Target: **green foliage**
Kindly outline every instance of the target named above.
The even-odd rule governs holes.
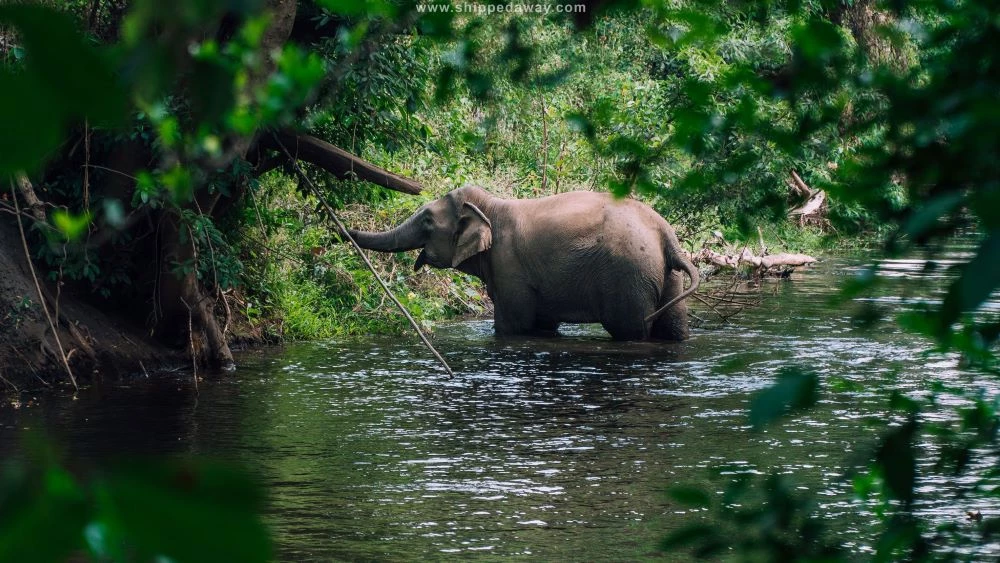
[[[507,15],[486,18],[416,11],[409,3],[324,1],[302,4],[315,28],[300,42],[269,53],[260,49],[268,21],[259,2],[154,1],[136,1],[123,21],[102,14],[85,35],[69,13],[83,21],[87,3],[71,2],[61,11],[40,5],[12,4],[0,7],[0,23],[17,34],[0,67],[0,179],[23,171],[41,172],[52,224],[37,226],[34,254],[49,265],[50,276],[84,281],[107,297],[141,279],[143,270],[120,256],[148,251],[164,219],[178,224],[193,257],[169,264],[178,273],[195,272],[206,287],[234,291],[247,319],[270,318],[279,334],[299,339],[403,326],[384,308],[367,272],[316,218],[315,203],[284,180],[262,188],[235,146],[266,127],[297,124],[398,171],[420,177],[438,193],[469,180],[489,178],[494,188],[518,197],[598,185],[620,195],[635,193],[693,234],[715,228],[746,240],[759,227],[784,224],[790,199],[785,182],[791,170],[831,195],[829,218],[839,230],[893,228],[888,253],[929,248],[971,224],[983,237],[974,259],[955,270],[942,302],[901,318],[902,326],[933,338],[939,351],[957,351],[965,364],[995,375],[1000,322],[978,310],[1000,283],[1000,180],[997,171],[998,14],[993,1],[825,2],[613,4],[627,13],[610,15],[596,8],[575,20]],[[83,481],[52,463],[18,477],[0,509],[18,511],[17,524],[0,537],[0,558],[16,557],[43,522],[64,514],[69,527],[53,529],[44,545],[56,559],[78,546],[84,528],[95,556],[116,558],[122,541],[136,541],[137,556],[150,557],[167,549],[162,531],[203,539],[202,530],[232,520],[230,540],[261,531],[230,513],[249,504],[217,510],[185,495],[196,492],[229,500],[227,490],[176,489],[178,470]],[[941,450],[932,470],[968,478],[972,459],[996,445],[998,397],[940,389],[924,398],[892,396],[888,403],[898,414],[872,449],[868,472],[853,476],[859,495],[879,498],[877,559],[947,557],[996,533],[996,521],[988,521],[974,539],[929,527],[919,513],[922,440],[935,439]],[[729,549],[770,559],[841,560],[847,557],[827,535],[809,500],[793,492],[786,478],[773,477],[756,484],[738,478],[716,503],[714,495],[681,488],[672,493],[676,502],[711,507],[727,528],[696,523],[671,535],[663,547],[691,546],[705,558]],[[461,277],[408,275],[393,269],[413,265],[403,256],[379,262],[402,298],[423,320],[457,312],[467,281]],[[815,374],[790,368],[774,386],[756,395],[749,419],[758,430],[814,404],[828,390]],[[358,184],[324,179],[323,187],[340,207],[359,201],[375,205],[374,215],[347,216],[380,226],[400,221],[418,202],[400,202]],[[126,144],[143,164],[128,189],[92,194],[91,186],[112,184],[115,172],[88,168],[92,158],[109,163]],[[131,520],[145,497],[157,501],[170,521],[148,529]],[[245,192],[229,218],[201,211],[199,201],[215,200]],[[866,274],[845,287],[845,299],[869,289],[878,276]],[[972,493],[988,487],[997,475],[976,473]],[[958,410],[939,399],[947,394],[962,400]],[[266,555],[263,544],[248,544],[256,551],[235,558]],[[87,242],[100,235],[109,242],[97,250]],[[145,226],[118,232],[122,223]]]
[[[18,30],[20,42],[14,64],[0,65],[0,132],[0,178],[24,170],[33,171],[38,169],[45,159],[62,141],[68,125],[85,119],[106,125],[122,124],[127,111],[125,89],[109,64],[105,55],[82,37],[71,18],[46,7],[29,4],[8,4],[0,7],[0,26],[12,26]]]
[[[266,530],[258,516],[263,504],[263,497],[258,486],[242,472],[217,463],[189,459],[123,464],[105,467],[91,474],[77,474],[63,464],[49,446],[34,437],[29,446],[30,458],[6,463],[0,476],[0,517],[5,523],[0,535],[0,561],[60,561],[86,554],[93,561],[132,561],[164,558],[179,561],[216,561],[220,560],[265,561],[270,560],[270,544]]]
[[[56,228],[66,240],[71,241],[78,240],[87,229],[91,219],[89,213],[85,213],[79,216],[75,216],[63,210],[57,210],[52,213],[51,220]]]
[[[671,552],[686,549],[697,559],[717,560],[727,554],[738,554],[739,559],[745,561],[786,561],[817,562],[848,561],[848,551],[827,537],[827,524],[813,513],[815,508],[811,499],[796,490],[790,479],[782,474],[759,478],[745,473],[738,473],[735,478],[722,468],[717,468],[713,480],[717,483],[728,481],[719,499],[713,499],[704,494],[698,495],[696,489],[686,490],[679,499],[675,493],[674,498],[690,506],[692,498],[697,501],[696,506],[709,508],[718,515],[718,521],[712,524],[702,522],[687,524],[672,532],[660,543],[660,550]]]
[[[750,407],[749,418],[751,425],[757,429],[762,428],[782,416],[808,409],[817,402],[819,382],[818,377],[815,373],[807,372],[802,372],[794,368],[786,368],[779,373],[779,379],[777,383],[758,394],[751,403]]]
[[[995,239],[997,219],[996,114],[985,109],[994,106],[1000,85],[993,58],[981,56],[997,49],[996,8],[991,2],[954,3],[920,2],[897,12],[876,2],[834,6],[772,5],[767,8],[702,6],[695,12],[666,9],[662,21],[669,32],[649,36],[675,59],[687,61],[668,147],[698,160],[663,196],[667,201],[678,194],[706,204],[718,202],[719,216],[731,219],[745,237],[756,222],[783,215],[786,198],[774,189],[787,169],[806,169],[810,185],[824,188],[838,203],[830,218],[839,222],[875,221],[898,228],[886,248],[891,255],[944,240],[971,222],[984,236],[973,260],[956,269],[942,303],[902,317],[902,325],[936,340],[938,352],[957,350],[968,364],[988,373],[998,373],[993,347],[999,332],[994,319],[975,312],[1000,283],[996,275],[1000,254]],[[950,529],[931,529],[918,510],[921,494],[917,487],[927,453],[918,446],[933,435],[942,453],[933,471],[950,469],[971,483],[969,492],[987,490],[996,476],[979,471],[968,475],[973,459],[994,446],[997,397],[974,399],[975,391],[952,393],[977,404],[974,413],[958,417],[979,421],[966,431],[948,415],[955,410],[937,402],[938,394],[918,399],[896,395],[889,402],[904,418],[887,426],[870,455],[870,472],[855,479],[859,492],[883,499],[876,560],[951,558],[968,545],[988,541],[989,531],[971,539]],[[784,414],[810,406],[825,391],[814,375],[788,373],[750,405],[750,423],[758,429]],[[696,554],[715,553],[720,541],[746,555],[763,546],[745,527],[721,536],[703,524],[693,524],[667,541],[669,547],[697,541]],[[746,43],[777,32],[780,44],[789,56],[768,61]],[[780,521],[789,504],[786,496],[759,499],[761,513]],[[809,549],[765,542],[766,559],[785,559],[789,552],[808,559]],[[735,33],[741,35],[749,57],[704,55],[723,52]],[[845,287],[845,297],[870,289],[878,277],[870,274]],[[844,25],[845,13],[857,8],[852,17],[867,17],[872,30],[858,29],[858,19]],[[873,13],[900,23],[896,29],[877,27]],[[599,120],[588,115],[583,130],[600,130]],[[726,506],[715,517],[725,521],[733,516]],[[731,185],[736,197],[721,203]],[[927,422],[931,414],[949,422]]]
[[[289,124],[326,72],[322,57],[290,44],[275,54],[261,49],[261,41],[270,19],[257,2],[225,3],[186,0],[165,10],[158,2],[136,1],[112,34],[118,40],[114,47],[95,47],[94,37],[85,37],[70,14],[90,21],[92,32],[103,23],[93,20],[102,6],[67,4],[64,11],[32,4],[0,7],[0,25],[16,46],[17,56],[0,67],[0,111],[0,178],[39,170],[44,156],[51,159],[41,178],[47,189],[50,225],[35,225],[34,254],[48,264],[50,279],[74,281],[107,298],[115,294],[133,301],[149,290],[149,266],[140,259],[164,248],[150,243],[162,236],[163,215],[174,217],[183,244],[191,245],[193,258],[176,259],[166,266],[178,276],[195,271],[203,284],[223,292],[243,283],[242,265],[230,241],[215,224],[221,219],[199,205],[211,203],[213,194],[229,198],[250,180],[252,172],[232,146],[239,136],[252,136],[259,128]],[[102,165],[121,157],[124,145],[133,154],[149,153],[144,167],[130,174]],[[224,42],[204,32],[225,17],[233,30]],[[104,189],[124,177],[134,180],[131,190]],[[54,151],[60,143],[70,151]]]
[[[185,264],[173,263],[174,270],[196,268],[198,280],[211,281],[213,286],[226,290],[238,286],[242,277],[242,264],[228,242],[212,220],[205,216],[190,210],[182,210],[180,214],[182,223],[181,244],[192,242],[199,251],[196,257],[196,263]]]

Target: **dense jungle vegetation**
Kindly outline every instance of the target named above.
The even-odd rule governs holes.
[[[339,239],[319,199],[330,202],[349,227],[379,229],[396,223],[428,199],[471,181],[508,197],[535,197],[580,188],[643,198],[672,223],[691,251],[714,237],[814,253],[829,245],[871,244],[889,255],[923,248],[929,256],[959,230],[972,230],[982,239],[977,254],[956,272],[943,302],[897,320],[940,351],[958,350],[968,365],[996,375],[994,352],[1000,321],[976,311],[1000,282],[1000,176],[998,168],[1000,15],[989,1],[589,2],[572,15],[457,13],[410,2],[314,0],[71,0],[3,3],[0,13],[0,317],[0,374],[12,388],[35,379],[77,386],[95,371],[130,373],[186,361],[209,367],[231,367],[235,345],[406,329],[361,261]],[[205,538],[194,531],[211,520],[191,519],[176,532],[199,538],[186,554],[113,508],[117,499],[169,491],[173,472],[207,472],[191,506],[219,501],[218,516],[252,513],[259,500],[215,468],[160,468],[82,484],[47,453],[38,472],[20,471],[0,492],[2,522],[21,514],[18,526],[0,532],[0,559],[20,559],[49,528],[47,515],[71,505],[50,557],[86,546],[98,560],[167,553],[179,560],[211,559],[227,546],[242,545],[238,560],[267,559],[267,546],[233,539],[263,535],[251,517],[241,516],[219,537]],[[1000,520],[987,518],[974,540],[948,529],[929,529],[914,511],[920,439],[946,443],[938,470],[960,476],[976,456],[997,456],[998,397],[943,389],[969,400],[960,407],[941,406],[936,397],[887,396],[899,413],[872,454],[871,472],[856,477],[859,493],[883,499],[877,560],[959,560],[963,541],[991,542]],[[824,536],[823,526],[779,476],[734,482],[722,503],[700,489],[676,488],[677,500],[712,507],[738,531],[697,522],[665,539],[663,549],[689,548],[707,558],[729,549],[770,560],[847,560],[851,555]],[[475,281],[454,271],[412,271],[414,255],[376,258],[376,265],[411,312],[422,322],[488,311],[488,303]],[[816,402],[822,389],[816,375],[791,364],[783,377],[751,406],[750,421],[759,428]],[[822,213],[804,221],[788,217],[822,189]],[[861,325],[885,322],[876,304],[853,312]],[[845,302],[876,282],[866,274],[843,287]],[[968,488],[999,492],[996,469]],[[42,491],[41,505],[32,504],[24,482]],[[135,552],[119,552],[119,538],[135,541]],[[295,157],[311,182],[297,175]]]
[[[800,203],[789,189],[789,173],[797,169],[807,184],[819,187],[876,132],[847,133],[848,122],[865,111],[863,96],[848,104],[846,92],[809,95],[812,112],[821,101],[845,105],[840,121],[816,127],[805,144],[787,136],[764,141],[756,122],[791,128],[799,111],[775,93],[729,91],[732,69],[746,66],[780,86],[791,60],[790,40],[798,20],[783,15],[761,28],[736,6],[716,14],[733,25],[707,42],[693,37],[666,50],[667,35],[636,34],[636,15],[610,13],[588,24],[585,34],[571,20],[550,18],[422,16],[416,25],[375,14],[341,14],[321,3],[292,6],[280,57],[271,61],[265,18],[247,22],[210,4],[185,12],[82,2],[59,5],[65,27],[85,31],[80,40],[99,64],[102,50],[114,45],[130,68],[111,97],[92,92],[106,119],[68,114],[46,127],[70,126],[61,145],[12,141],[22,150],[36,149],[32,163],[8,171],[32,170],[18,185],[32,190],[22,207],[30,212],[28,235],[39,276],[59,285],[63,300],[80,299],[149,333],[156,342],[185,347],[188,304],[195,303],[196,348],[206,364],[227,364],[229,342],[316,338],[347,332],[402,331],[401,317],[388,307],[363,264],[343,246],[333,246],[333,228],[274,142],[273,130],[291,139],[321,140],[423,185],[423,196],[402,196],[337,167],[326,154],[311,154],[305,168],[353,227],[384,226],[402,218],[426,200],[470,181],[511,197],[537,196],[575,189],[606,189],[647,199],[674,224],[693,249],[716,230],[731,242],[746,240],[761,225],[777,246],[816,248],[824,232],[878,234],[883,224],[849,198],[831,198],[821,227],[798,228],[784,213]],[[463,276],[432,271],[409,275],[405,256],[379,263],[414,314],[425,321],[484,310],[483,294]],[[30,73],[28,34],[5,31],[4,58],[14,73]],[[198,37],[181,55],[144,39],[166,17],[178,43]],[[31,292],[8,291],[12,320],[30,319],[45,328],[37,307],[16,308]],[[916,63],[913,41],[885,55],[902,68]],[[76,361],[97,363],[97,351],[82,345]],[[221,19],[220,31],[205,38],[207,22]],[[416,191],[417,183],[402,181],[404,190]],[[178,85],[168,77],[191,76]]]

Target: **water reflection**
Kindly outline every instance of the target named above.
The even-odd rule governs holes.
[[[707,468],[725,462],[732,472],[766,472],[776,467],[821,498],[820,508],[846,543],[867,550],[870,513],[853,499],[844,474],[862,462],[876,434],[865,422],[890,417],[880,388],[891,386],[908,393],[927,393],[930,375],[964,386],[973,382],[956,368],[956,358],[924,358],[922,343],[886,322],[866,333],[850,319],[858,303],[839,305],[829,300],[841,280],[862,270],[855,261],[823,263],[795,281],[777,284],[763,305],[721,329],[695,331],[691,340],[680,344],[616,343],[597,326],[569,327],[561,337],[548,339],[495,339],[485,320],[439,326],[434,340],[459,376],[449,380],[417,344],[398,338],[369,338],[297,345],[243,356],[239,377],[204,381],[198,396],[181,376],[87,389],[76,402],[48,396],[36,407],[0,413],[0,454],[11,455],[11,428],[38,425],[58,429],[72,456],[85,461],[122,453],[190,452],[225,457],[244,464],[271,486],[270,521],[283,560],[408,560],[461,554],[573,560],[628,560],[647,554],[667,531],[692,517],[662,495],[669,484],[707,482]],[[772,382],[777,371],[792,362],[818,371],[828,387],[820,406],[787,425],[750,433],[745,416],[750,394]],[[918,298],[901,294],[897,275],[934,277],[944,274],[917,261],[887,261],[879,271],[885,282],[873,298],[897,311],[912,306]],[[944,483],[920,483],[936,493],[924,508],[942,522],[962,523],[964,507]],[[1000,511],[978,505],[986,516]]]

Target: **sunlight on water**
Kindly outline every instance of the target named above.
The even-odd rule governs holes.
[[[927,394],[932,376],[958,386],[996,385],[958,370],[955,356],[924,356],[925,344],[888,321],[867,332],[855,326],[851,317],[860,302],[832,306],[830,298],[844,279],[864,269],[857,261],[821,263],[795,281],[779,283],[761,305],[723,328],[695,330],[690,341],[678,344],[612,342],[598,326],[565,327],[559,339],[495,339],[489,321],[467,321],[438,326],[434,339],[458,376],[450,381],[413,338],[362,338],[296,345],[242,356],[239,376],[203,382],[197,398],[186,380],[170,378],[88,389],[75,401],[47,397],[38,408],[0,414],[0,423],[7,429],[28,426],[38,417],[55,429],[73,457],[91,459],[117,454],[189,452],[227,458],[244,464],[270,486],[268,517],[282,560],[406,560],[460,555],[555,560],[629,560],[649,553],[667,532],[702,515],[668,501],[663,490],[678,483],[709,485],[708,468],[725,465],[723,474],[780,472],[793,475],[799,488],[815,493],[820,511],[852,550],[870,551],[872,507],[854,499],[846,473],[861,464],[877,433],[868,422],[890,418],[883,389],[894,388],[912,394]],[[753,434],[745,418],[750,394],[772,383],[777,371],[792,363],[817,371],[827,383],[839,378],[859,385],[843,392],[828,384],[819,406],[786,424]],[[886,284],[870,299],[897,312],[941,295],[929,285],[918,295],[900,293],[901,277],[939,281],[947,266],[969,258],[964,248],[928,269],[922,260],[884,260],[878,272]],[[929,494],[920,509],[942,523],[964,524],[966,509],[1000,516],[996,506],[956,498],[950,484],[925,480],[918,485]],[[981,469],[998,460],[984,456]]]

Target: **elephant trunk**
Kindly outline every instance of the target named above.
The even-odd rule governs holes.
[[[366,249],[384,252],[400,252],[415,249],[424,246],[425,242],[418,218],[419,213],[413,215],[394,229],[384,232],[370,232],[348,229],[348,234],[357,242],[359,246]]]
[[[653,322],[661,315],[671,307],[685,299],[696,291],[700,283],[700,273],[696,266],[685,256],[678,244],[675,254],[679,263],[680,269],[684,270],[691,279],[691,283],[688,289],[684,291],[645,318],[645,323],[649,323]]]

